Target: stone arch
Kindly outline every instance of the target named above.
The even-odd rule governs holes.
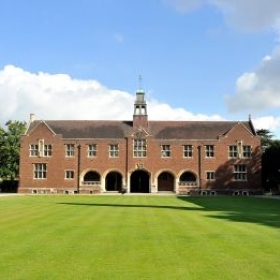
[[[149,193],[150,191],[150,175],[147,171],[143,170],[137,170],[133,172],[130,177],[130,192],[133,193]]]
[[[83,182],[86,184],[94,184],[98,182],[99,184],[101,180],[101,177],[99,173],[96,171],[90,170],[86,172],[84,172],[83,177]]]
[[[109,172],[108,172],[105,178],[105,190],[108,191],[116,191],[121,192],[122,190],[122,174],[120,172],[116,171],[111,171]]]
[[[163,171],[158,175],[157,180],[158,191],[174,191],[175,189],[175,176],[169,171]]]
[[[196,183],[197,181],[197,175],[193,172],[189,170],[190,171],[186,171],[182,172],[180,176],[179,177],[179,182],[182,183]]]

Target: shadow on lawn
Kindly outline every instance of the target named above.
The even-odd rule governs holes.
[[[177,210],[190,211],[194,211],[215,212],[215,214],[206,215],[211,218],[220,219],[238,222],[250,223],[254,223],[273,227],[280,228],[280,200],[276,200],[260,198],[250,197],[180,197],[179,195],[178,199],[189,204],[193,204],[195,206],[155,205],[131,204],[121,204],[99,203],[65,202],[57,203],[63,205],[83,206],[102,207],[116,207],[139,208],[153,208]]]
[[[201,207],[206,211],[212,211],[216,214],[209,214],[208,217],[236,222],[251,223],[259,224],[276,228],[280,228],[280,200],[267,199],[263,198],[249,197],[179,197],[180,200],[197,205]]]
[[[89,203],[69,202],[65,202],[61,203],[57,203],[59,204],[66,205],[85,206],[105,207],[119,207],[124,208],[122,207],[133,208],[157,208],[164,209],[183,210],[191,210],[196,211],[201,210],[203,211],[202,207],[194,207],[182,206],[178,206],[158,205],[153,205],[133,204],[119,204],[99,203]]]

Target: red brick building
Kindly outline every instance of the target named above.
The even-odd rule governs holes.
[[[109,121],[91,120],[83,121],[61,120],[36,120],[31,114],[30,122],[25,135],[21,139],[20,162],[20,174],[19,193],[76,193],[125,192],[139,193],[174,192],[180,194],[189,194],[193,193],[210,194],[222,193],[227,194],[247,194],[261,191],[261,155],[260,140],[255,131],[251,120],[243,121],[149,121],[144,91],[138,90],[136,94],[133,117],[133,121]]]

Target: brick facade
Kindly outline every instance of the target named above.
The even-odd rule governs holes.
[[[147,108],[143,91],[137,91],[134,107],[133,121],[42,121],[36,120],[32,117],[25,135],[21,137],[19,193],[74,193],[127,192],[143,192],[147,193],[162,192],[174,192],[180,194],[214,194],[218,193],[227,194],[246,194],[259,192],[261,188],[261,156],[260,139],[256,135],[251,120],[243,122],[231,121],[148,121]]]

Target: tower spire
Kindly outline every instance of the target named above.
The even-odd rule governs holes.
[[[139,88],[136,92],[136,99],[134,105],[133,124],[134,127],[141,127],[146,128],[147,126],[147,119],[148,121],[147,114],[147,106],[145,98],[145,93],[143,89],[142,88],[142,77],[143,76],[139,75],[138,80],[139,84]]]
[[[141,73],[138,78],[139,86],[139,90],[142,90],[142,78]]]

